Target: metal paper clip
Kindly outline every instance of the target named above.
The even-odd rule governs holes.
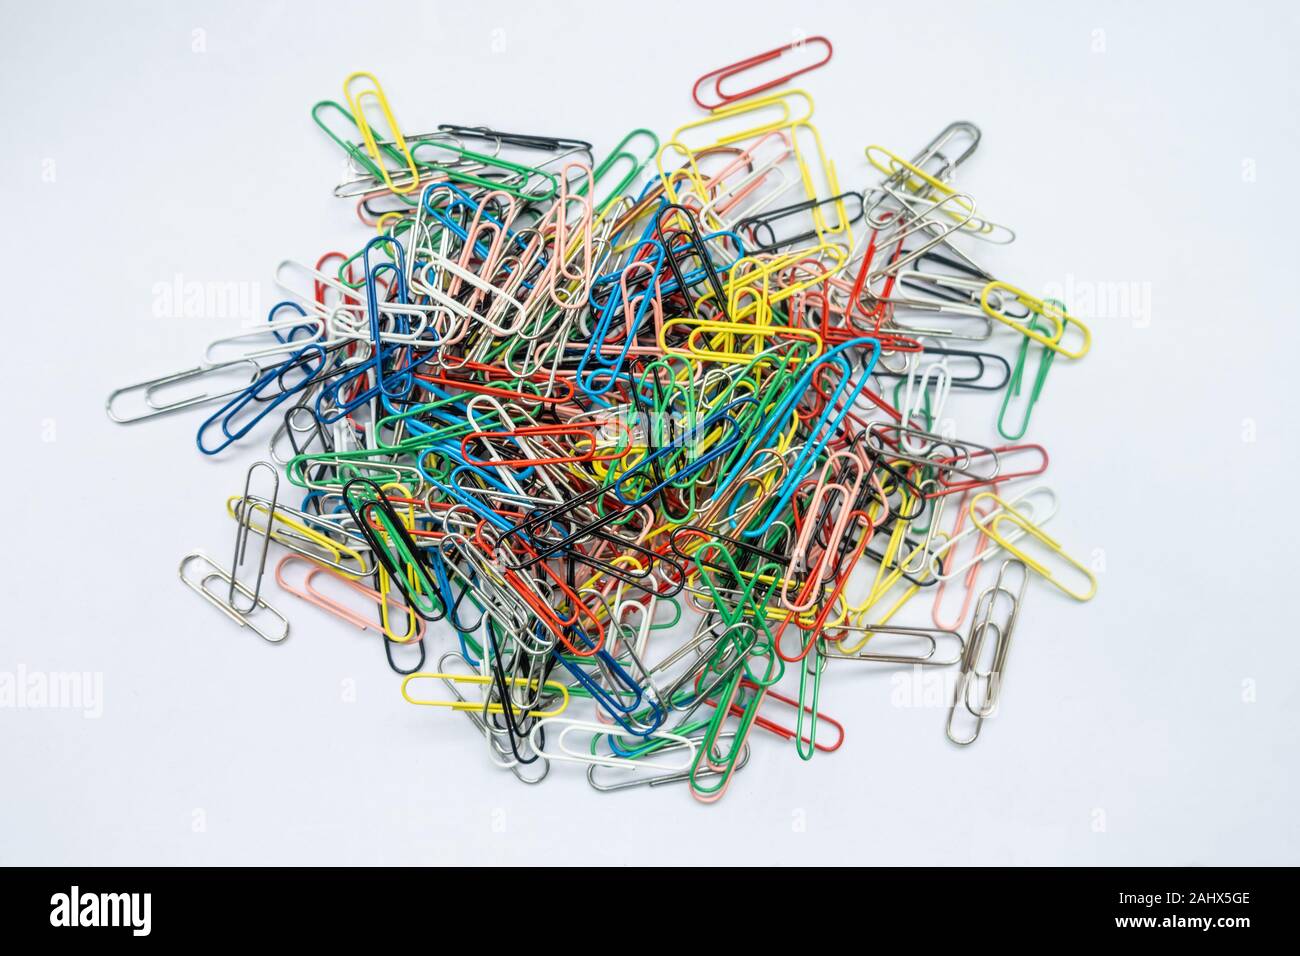
[[[962,660],[962,667],[947,723],[946,734],[953,743],[964,746],[977,739],[984,720],[996,711],[1000,698],[1006,661],[1028,578],[1027,570],[1022,562],[1011,558],[1002,564],[996,582],[977,599],[970,635]],[[959,706],[974,720],[969,736],[955,736],[954,725]],[[1018,566],[1022,576],[1019,588],[1014,592],[1003,585],[1008,569]],[[992,633],[992,662],[987,670],[981,671],[979,666]],[[998,598],[1002,598],[1009,606],[997,624],[992,618]],[[970,694],[982,685],[984,690],[979,702],[972,701]]]
[[[839,624],[835,631],[869,632],[872,641],[865,644],[859,643],[859,649],[851,653],[840,651],[835,645],[828,641],[820,653],[832,659],[933,666],[948,666],[962,662],[966,641],[958,631],[946,629],[892,625],[873,625],[866,627]],[[924,646],[914,651],[899,650],[892,652],[874,650],[882,635],[887,638],[916,639]],[[941,639],[946,643],[954,645],[951,656],[945,654],[936,658]]]
[[[242,394],[262,375],[263,369],[249,357],[226,362],[200,365],[194,368],[166,375],[117,389],[110,393],[106,401],[106,411],[110,419],[118,423],[132,423],[180,411],[206,403]],[[250,372],[246,382],[231,390],[213,394],[205,393],[159,403],[154,397],[155,392],[179,384],[214,375],[220,375],[237,368],[242,368]],[[123,415],[114,409],[115,403],[120,397],[138,392],[143,394],[148,410],[140,413]]]
[[[246,627],[269,643],[275,644],[284,641],[289,633],[289,621],[278,611],[262,599],[257,597],[200,550],[184,555],[179,566],[179,576],[182,582],[220,610],[240,627]],[[228,585],[252,603],[252,612],[242,612],[232,607],[225,597],[213,591],[211,586],[215,584]],[[275,617],[282,626],[276,631],[265,631],[251,619],[253,611],[265,612]],[[197,580],[187,576],[187,568],[196,561],[206,566],[209,571]]]

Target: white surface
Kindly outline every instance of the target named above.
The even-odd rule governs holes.
[[[1216,4],[930,5],[792,4],[608,4],[208,4],[26,5],[4,0],[0,39],[6,343],[3,353],[8,558],[0,583],[5,609],[0,670],[103,672],[103,717],[56,709],[0,709],[0,863],[859,863],[1299,863],[1297,642],[1293,620],[1295,529],[1286,497],[1296,475],[1294,414],[1297,22],[1294,4],[1254,4],[1243,15]],[[461,717],[404,704],[378,644],[269,587],[295,628],[285,646],[262,646],[176,582],[179,556],[199,547],[226,561],[233,527],[223,510],[263,438],[213,462],[194,450],[195,413],[126,428],[108,423],[101,406],[110,388],[195,364],[205,342],[238,328],[238,319],[154,319],[154,285],[174,280],[259,282],[263,309],[275,301],[273,266],[365,240],[348,204],[330,197],[343,162],[307,114],[354,69],[375,70],[408,129],[456,122],[590,138],[602,153],[633,125],[667,131],[694,115],[689,83],[705,70],[789,40],[796,30],[833,38],[835,60],[805,81],[846,189],[870,182],[861,149],[873,142],[910,154],[954,118],[978,122],[985,140],[958,178],[990,216],[1016,227],[1019,241],[984,258],[1024,288],[1135,282],[1150,295],[1150,315],[1097,316],[1092,354],[1054,368],[1028,437],[1048,445],[1062,506],[1051,532],[1084,561],[1105,550],[1098,597],[1082,606],[1033,581],[1009,661],[1003,711],[966,751],[944,740],[945,709],[895,707],[888,672],[831,668],[822,707],[849,727],[844,749],[804,765],[787,746],[756,732],[754,759],[718,806],[699,806],[682,787],[605,796],[590,791],[577,768],[558,764],[537,789],[492,769]],[[958,405],[959,433],[976,439],[997,410],[990,397]],[[343,681],[355,680],[356,703],[342,703]],[[1243,442],[1243,419],[1255,421],[1257,441]],[[205,30],[206,52],[193,53],[194,29]]]

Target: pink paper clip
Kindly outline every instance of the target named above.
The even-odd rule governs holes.
[[[395,609],[408,616],[413,622],[411,633],[406,638],[391,636],[398,643],[408,643],[421,640],[424,632],[424,620],[416,615],[411,615],[406,605],[390,595],[386,598],[377,591],[360,582],[346,578],[330,569],[300,555],[292,554],[285,556],[276,567],[275,574],[277,583],[283,590],[310,603],[363,630],[372,630],[383,634],[384,630],[381,624],[361,615],[327,596],[313,585],[317,575],[324,574],[378,605],[386,602],[390,609]],[[284,568],[292,562],[302,562],[310,567],[299,591],[285,580]]]
[[[966,573],[963,584],[965,596],[959,612],[954,621],[945,623],[940,618],[940,607],[948,582],[948,577],[940,577],[934,600],[932,611],[932,619],[936,627],[945,630],[959,630],[969,611],[974,593],[974,584],[983,566],[983,561],[975,560]],[[949,538],[955,538],[962,530],[967,513],[966,502],[968,491],[963,491],[958,506],[958,515]],[[987,547],[987,536],[979,535],[983,540],[975,540],[973,558],[978,559]],[[956,548],[952,547],[943,560],[944,567],[951,567],[956,561]]]

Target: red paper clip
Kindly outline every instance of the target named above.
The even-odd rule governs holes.
[[[754,719],[753,724],[785,740],[793,740],[796,736],[796,730],[778,723],[770,718],[762,716],[761,712]],[[844,726],[838,721],[819,710],[816,714],[818,721],[827,723],[834,727],[838,733],[838,737],[832,746],[813,742],[815,748],[823,752],[834,752],[842,745],[845,735]],[[797,710],[800,706],[797,700],[767,688],[765,698],[769,698],[788,705]],[[758,685],[745,676],[739,682],[739,687],[747,689],[758,689]],[[737,717],[743,717],[743,709],[738,705],[733,703],[729,708],[729,715]],[[716,709],[718,703],[714,699],[706,698],[706,703]],[[812,707],[804,705],[803,709],[805,713],[810,715],[814,712]],[[809,743],[807,737],[801,737],[804,743]]]
[[[793,42],[766,52],[758,54],[705,74],[696,81],[692,89],[692,98],[703,109],[714,110],[778,86],[797,76],[825,65],[833,56],[833,49],[829,40],[821,35]],[[721,92],[720,85],[724,80],[728,80],[749,69],[777,59],[790,50],[802,48],[813,43],[822,43],[826,51],[824,58],[810,65],[799,68],[774,79],[757,84],[740,92],[729,94]],[[700,96],[700,86],[712,80],[712,91],[718,102],[711,104],[704,102]]]

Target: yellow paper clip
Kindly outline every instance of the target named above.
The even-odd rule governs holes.
[[[953,189],[949,184],[934,177],[880,145],[871,145],[866,148],[866,156],[871,165],[890,177],[881,186],[890,193],[890,183],[900,186],[915,197],[928,200],[935,198],[946,200],[956,197],[961,213],[947,212],[952,219],[962,219],[961,226],[963,233],[997,244],[1007,244],[1014,240],[1015,234],[1010,228],[975,216],[975,204],[968,196]]]
[[[395,193],[406,193],[418,188],[420,176],[416,164],[390,107],[385,94],[376,77],[369,72],[357,71],[345,78],[343,88],[355,122],[362,134],[369,156],[379,170],[388,188]],[[411,178],[400,187],[393,182],[380,150],[378,142],[364,112],[364,100],[368,98],[374,100],[379,107],[392,137],[392,142],[406,164]],[[358,78],[365,78],[373,84],[373,89],[364,89],[354,94],[351,87]]]
[[[811,96],[803,89],[790,89],[766,96],[743,101],[739,103],[714,110],[709,115],[686,123],[674,130],[669,140],[682,144],[681,135],[685,132],[724,123],[728,120],[738,117],[750,118],[748,114],[774,110],[778,113],[778,117],[735,132],[724,132],[711,146],[726,146],[761,136],[774,130],[788,128],[800,123],[807,123],[813,115],[814,105]],[[797,114],[792,107],[796,100],[801,100],[803,108],[802,115]]]
[[[234,495],[227,498],[227,513],[237,521],[246,521],[247,527],[256,534],[270,536],[271,540],[293,552],[310,559],[350,580],[357,580],[374,572],[374,562],[367,560],[368,546],[363,538],[353,532],[342,529],[337,530],[358,544],[357,548],[349,547],[308,525],[309,521],[326,527],[324,520],[279,504],[272,514],[268,502],[263,499]],[[264,519],[259,525],[253,522],[254,516]],[[345,559],[356,563],[354,567],[344,564]]]
[[[866,647],[874,635],[874,627],[887,625],[909,600],[919,593],[925,580],[933,574],[928,566],[918,578],[905,577],[903,569],[919,552],[925,552],[925,544],[917,544],[911,551],[904,553],[900,546],[906,541],[906,532],[911,522],[898,521],[891,536],[884,558],[879,566],[870,593],[860,604],[847,606],[844,616],[849,629],[862,634],[857,643],[847,646],[848,636],[843,637],[838,646],[842,653],[856,655]],[[867,623],[868,613],[892,594],[900,583],[906,586],[874,623]]]
[[[985,314],[1007,325],[1051,350],[1072,359],[1082,358],[1090,350],[1091,336],[1089,328],[1060,307],[1031,296],[1027,293],[1004,282],[992,281],[985,285],[981,294],[980,305]],[[999,291],[1008,293],[1018,302],[1029,310],[1029,315],[1022,319],[1012,318],[990,304],[990,295]],[[1040,316],[1055,327],[1055,334],[1049,338],[1026,323],[1035,315]],[[1068,326],[1078,330],[1082,339],[1081,344],[1070,350],[1061,344]]]
[[[1006,551],[1018,558],[1029,568],[1042,576],[1065,593],[1078,601],[1088,601],[1096,594],[1097,584],[1095,576],[1085,567],[1065,552],[1059,544],[1009,503],[992,492],[983,492],[972,499],[969,506],[969,514],[975,526],[984,534]],[[1087,592],[1076,592],[1060,582],[1046,566],[1028,555],[1014,544],[1017,538],[999,533],[999,524],[1008,522],[1044,545],[1085,576],[1089,584]],[[986,499],[991,503],[1001,509],[986,517],[977,509],[982,499]]]
[[[792,125],[791,138],[806,200],[815,203],[810,210],[818,238],[824,243],[839,242],[848,250],[853,246],[850,218],[842,198],[842,193],[834,161],[827,157],[820,134],[816,128],[806,121]],[[820,175],[820,190],[813,174],[815,165],[809,163],[805,155],[809,150],[800,146],[800,132],[806,133],[804,138],[811,137],[816,168]],[[838,221],[833,224],[827,221],[822,204],[817,202],[819,196],[836,197],[833,206]]]
[[[408,691],[408,685],[416,679],[440,679],[452,683],[482,685],[492,684],[494,678],[489,676],[426,672],[415,672],[404,677],[401,687],[402,696],[410,703],[427,706],[447,707],[456,711],[484,712],[484,703],[466,700],[430,700],[413,698]],[[569,701],[569,689],[557,681],[547,680],[545,686],[559,692],[561,696],[560,706],[548,711],[530,711],[529,718],[545,718],[559,715],[567,708]],[[538,682],[536,678],[510,677],[507,681],[513,686],[527,686],[535,690]],[[491,703],[486,707],[488,714],[500,714],[504,712],[502,703]]]

